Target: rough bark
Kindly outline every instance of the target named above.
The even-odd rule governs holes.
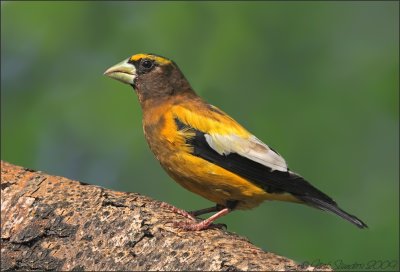
[[[294,261],[257,248],[244,238],[221,229],[212,229],[204,231],[188,232],[177,229],[170,223],[187,220],[185,218],[159,206],[161,202],[135,193],[117,192],[75,181],[16,166],[2,161],[1,166],[1,270],[89,270],[93,271],[130,270],[253,270],[313,270],[317,268],[299,266]]]

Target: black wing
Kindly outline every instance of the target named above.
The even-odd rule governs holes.
[[[215,151],[207,142],[205,136],[207,134],[185,124],[176,117],[175,122],[179,130],[185,129],[187,132],[188,130],[195,136],[186,139],[186,143],[193,148],[193,155],[213,163],[244,178],[269,193],[289,193],[305,203],[317,208],[331,211],[356,225],[361,228],[366,226],[361,220],[345,212],[339,208],[334,200],[313,186],[302,177],[290,171],[285,172],[277,170],[272,171],[269,167],[242,156],[236,153],[231,153],[226,155],[222,155]]]

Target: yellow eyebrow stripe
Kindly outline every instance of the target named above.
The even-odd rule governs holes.
[[[169,60],[165,58],[149,54],[135,54],[137,55],[133,55],[130,59],[130,61],[136,61],[145,58],[153,60],[157,62],[157,63],[164,64],[169,64],[173,63]]]

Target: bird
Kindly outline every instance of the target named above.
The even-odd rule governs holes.
[[[175,225],[187,231],[197,231],[213,228],[215,220],[235,210],[253,209],[266,200],[276,200],[302,204],[333,213],[362,229],[368,227],[363,221],[341,209],[333,199],[312,185],[300,175],[290,170],[284,158],[276,151],[251,133],[221,109],[208,103],[197,95],[175,62],[159,55],[150,53],[138,53],[107,69],[104,75],[129,85],[135,90],[142,109],[142,123],[145,137],[151,150],[163,168],[175,181],[186,189],[213,202],[216,206],[190,212],[165,204],[174,211],[190,220]],[[213,212],[212,216],[199,222],[197,216]]]

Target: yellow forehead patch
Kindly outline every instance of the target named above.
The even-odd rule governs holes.
[[[167,59],[162,57],[149,54],[135,54],[137,55],[133,55],[130,59],[130,61],[136,61],[145,58],[153,60],[157,62],[157,63],[164,64],[171,64],[171,61]]]

